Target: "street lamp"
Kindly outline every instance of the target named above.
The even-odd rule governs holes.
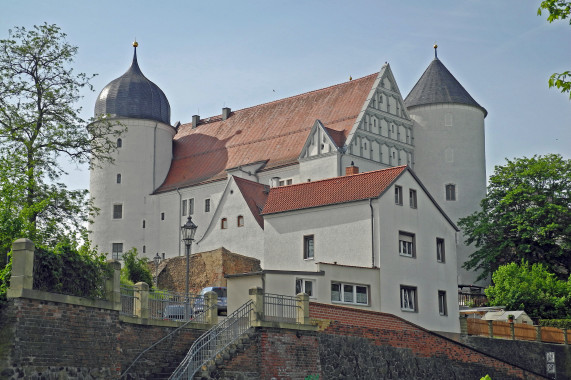
[[[191,247],[192,242],[196,233],[197,225],[193,223],[190,214],[185,224],[181,228],[182,241],[183,241],[186,247],[186,275],[185,298],[185,319],[188,319],[189,313],[188,307],[189,305],[189,267]]]
[[[161,258],[159,255],[158,251],[156,254],[156,255],[153,260],[155,265],[155,285],[158,289],[158,266],[160,262]]]

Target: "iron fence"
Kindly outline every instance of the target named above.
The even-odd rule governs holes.
[[[120,315],[135,316],[135,307],[136,291],[134,286],[125,285],[121,285],[120,289],[121,299],[121,308]]]
[[[159,290],[151,290],[149,293],[149,315],[151,319],[161,319],[187,321],[191,319],[196,315],[198,316],[204,314],[205,304],[204,299],[202,296],[194,294],[190,294],[186,297],[184,293],[178,293]]]
[[[276,322],[297,323],[297,316],[299,307],[297,297],[265,293],[264,296],[264,320],[267,321]]]

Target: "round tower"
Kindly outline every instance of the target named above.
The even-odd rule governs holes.
[[[411,117],[414,121],[415,163],[415,171],[438,203],[455,222],[479,209],[480,202],[486,194],[485,147],[485,135],[484,120],[488,112],[477,103],[437,57],[435,44],[435,57],[406,98],[405,104]],[[457,240],[458,272],[458,284],[476,284],[478,273],[465,271],[461,266],[475,249],[463,245],[464,238],[460,233]]]
[[[107,252],[114,258],[120,257],[123,252],[135,247],[145,256],[153,256],[158,248],[145,246],[146,234],[149,229],[147,217],[152,211],[153,206],[149,196],[164,180],[168,172],[172,158],[172,142],[176,131],[170,124],[170,105],[163,91],[155,84],[144,76],[138,65],[136,50],[138,45],[135,41],[133,59],[130,67],[123,75],[109,83],[100,93],[95,104],[95,117],[107,115],[107,120],[111,119],[128,129],[116,142],[115,163],[92,169],[90,173],[90,191],[95,206],[100,210],[90,226],[92,243],[102,252]]]

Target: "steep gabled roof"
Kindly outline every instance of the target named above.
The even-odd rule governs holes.
[[[225,121],[219,116],[200,120],[198,127],[193,129],[191,123],[181,125],[174,139],[174,155],[170,170],[164,182],[155,192],[162,192],[206,182],[226,178],[226,169],[258,161],[267,161],[266,168],[272,168],[296,163],[310,130],[317,119],[321,120],[338,146],[343,146],[348,135],[375,81],[377,73],[362,78],[284,99],[232,112]]]
[[[338,177],[286,186],[271,188],[269,195],[262,213],[264,215],[336,204],[379,197],[407,168],[407,165],[353,175]]]
[[[487,111],[474,100],[471,96],[449,71],[439,59],[435,58],[430,64],[404,101],[407,108],[418,106],[433,104],[445,104],[450,103],[470,105],[479,108],[487,115]]]
[[[264,221],[261,212],[266,202],[268,194],[267,189],[265,185],[234,176],[234,180],[249,208],[255,218],[262,229],[264,228]]]

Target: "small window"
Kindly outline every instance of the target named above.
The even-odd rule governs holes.
[[[241,215],[240,214],[237,218],[237,226],[239,227],[243,227],[244,225],[244,217]]]
[[[300,293],[304,293],[308,295],[310,297],[314,297],[314,282],[313,280],[303,279],[296,279],[296,295]]]
[[[165,214],[163,211],[161,214],[161,220],[164,220],[165,218]]]
[[[314,259],[314,235],[307,235],[309,236],[304,236],[304,254],[303,258],[307,260],[308,259]]]
[[[116,142],[116,144],[117,148],[121,148],[122,146],[122,139],[120,138],[118,138]]]
[[[331,285],[331,301],[334,302],[363,305],[369,305],[368,286],[341,283],[333,282]]]
[[[194,198],[192,198],[188,200],[188,208],[189,212],[188,213],[189,215],[193,215],[194,213]]]
[[[227,218],[222,218],[221,221],[221,229],[227,229],[228,227],[228,225]]]
[[[439,313],[440,315],[445,316],[447,315],[447,309],[446,296],[446,292],[444,291],[439,290],[438,293],[438,297]]]
[[[117,184],[121,184],[122,180],[122,176],[119,172],[116,176],[116,182]]]
[[[187,200],[182,200],[182,204],[181,208],[182,216],[186,216],[187,214]]]
[[[455,201],[456,199],[456,189],[454,184],[448,184],[445,186],[446,196],[446,200],[449,201]]]
[[[409,195],[410,207],[414,209],[418,208],[417,207],[417,194],[416,190],[410,189],[409,191]]]
[[[146,228],[146,222],[144,219],[142,222],[142,227],[143,229]]]
[[[210,212],[210,199],[205,199],[205,201],[204,208],[205,212]]]
[[[395,186],[395,204],[400,205],[404,204],[403,203],[402,191],[402,187],[400,186]]]
[[[146,245],[143,245],[142,252],[145,253],[146,253]]]
[[[401,298],[401,310],[406,311],[412,311],[417,312],[417,291],[416,287],[400,286]]]
[[[116,204],[114,205],[113,206],[113,219],[122,219],[122,204]]]
[[[415,236],[416,235],[400,231],[399,234],[399,254],[402,256],[415,257]]]
[[[442,263],[445,262],[445,243],[444,239],[440,238],[437,238],[436,240],[437,260],[437,261]]]
[[[112,259],[118,260],[122,259],[123,247],[123,243],[112,243]]]

